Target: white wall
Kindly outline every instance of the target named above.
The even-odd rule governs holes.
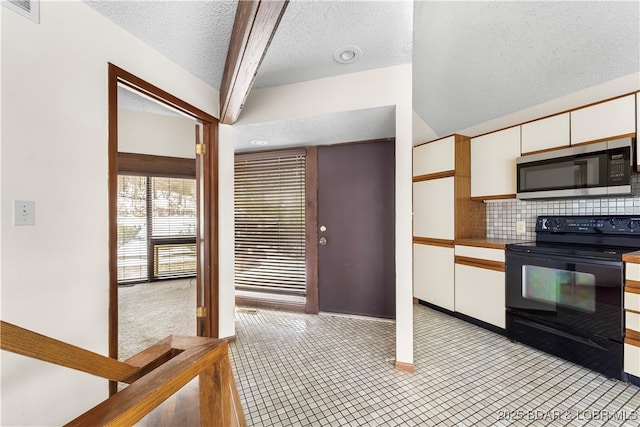
[[[0,7],[1,37],[1,179],[1,301],[2,319],[105,355],[108,350],[108,291],[107,86],[107,62],[111,62],[213,115],[218,116],[218,92],[115,25],[81,2],[45,2],[41,3],[41,24],[36,24]],[[0,425],[61,425],[107,397],[107,381],[3,352],[1,371],[2,396]],[[29,227],[12,226],[12,204],[15,199],[36,201],[36,225]],[[232,259],[220,259],[220,264],[232,263]]]
[[[412,260],[412,197],[412,130],[413,122],[412,99],[412,69],[410,63],[399,66],[391,67],[344,75],[287,85],[253,90],[246,101],[241,117],[237,124],[241,124],[306,117],[336,112],[355,110],[392,105],[396,106],[396,295],[396,361],[413,364]]]
[[[132,110],[118,109],[118,151],[122,152],[195,159],[195,130],[196,120],[185,117],[172,116]]]

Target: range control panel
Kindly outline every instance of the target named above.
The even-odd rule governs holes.
[[[609,234],[640,235],[640,216],[636,215],[616,215],[614,216],[538,216],[536,226],[536,232],[600,234]]]

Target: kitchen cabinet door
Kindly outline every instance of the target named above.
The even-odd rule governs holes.
[[[414,244],[414,297],[424,301],[452,311],[454,310],[454,249],[445,247],[420,244]]]
[[[449,177],[416,182],[413,185],[413,236],[434,238],[454,240],[454,177]]]
[[[455,136],[451,136],[446,138],[434,141],[417,146],[413,150],[413,176],[418,176],[447,171],[451,171],[455,169]]]
[[[571,145],[616,137],[636,133],[636,126],[635,95],[632,94],[624,97],[582,108],[571,112]]]
[[[516,158],[520,156],[520,126],[517,126],[471,139],[471,197],[482,198],[508,198],[515,197],[516,189]]]
[[[459,264],[455,264],[455,294],[454,303],[456,311],[501,328],[506,328],[505,313],[505,272]]]
[[[640,93],[639,91],[636,95],[636,113],[637,117],[636,122],[636,135],[640,129]],[[636,171],[640,173],[640,145],[637,141],[637,136],[636,139],[636,150],[635,148],[636,154]]]
[[[523,155],[529,153],[555,148],[568,147],[570,144],[570,112],[538,120],[528,123],[522,125],[521,131],[522,145],[521,150]]]

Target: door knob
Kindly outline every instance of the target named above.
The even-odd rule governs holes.
[[[327,241],[325,237],[322,237],[320,238],[318,243],[323,246],[327,244]]]

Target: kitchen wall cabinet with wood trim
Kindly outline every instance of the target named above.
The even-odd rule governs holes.
[[[636,133],[636,95],[632,94],[623,97],[600,103],[571,111],[571,145],[631,135]]]
[[[478,199],[515,198],[516,190],[516,160],[521,154],[521,126],[510,128],[484,135],[471,139],[471,198]]]
[[[451,136],[416,146],[413,151],[413,183],[414,289],[414,297],[424,302],[454,311],[454,241],[458,238],[484,237],[486,225],[485,220],[485,206],[482,202],[470,200],[470,138],[460,135]]]
[[[637,114],[636,123],[636,135],[637,137],[639,132],[640,134],[640,92],[636,93],[636,116]],[[640,172],[640,144],[639,146],[637,142],[636,149],[636,168],[637,172]]]
[[[506,327],[505,312],[505,296],[504,249],[481,248],[459,245],[455,245],[455,297],[454,301],[455,311],[503,329]]]
[[[625,311],[625,329],[624,352],[624,371],[628,374],[635,376],[640,380],[640,253],[633,257],[624,257],[626,262],[625,269],[625,277],[626,275],[625,288],[624,305]]]
[[[523,155],[553,149],[570,147],[570,113],[564,113],[523,124],[521,127],[521,151]]]
[[[450,171],[452,173],[455,169],[455,135],[417,146],[413,150],[413,176],[417,177]]]

